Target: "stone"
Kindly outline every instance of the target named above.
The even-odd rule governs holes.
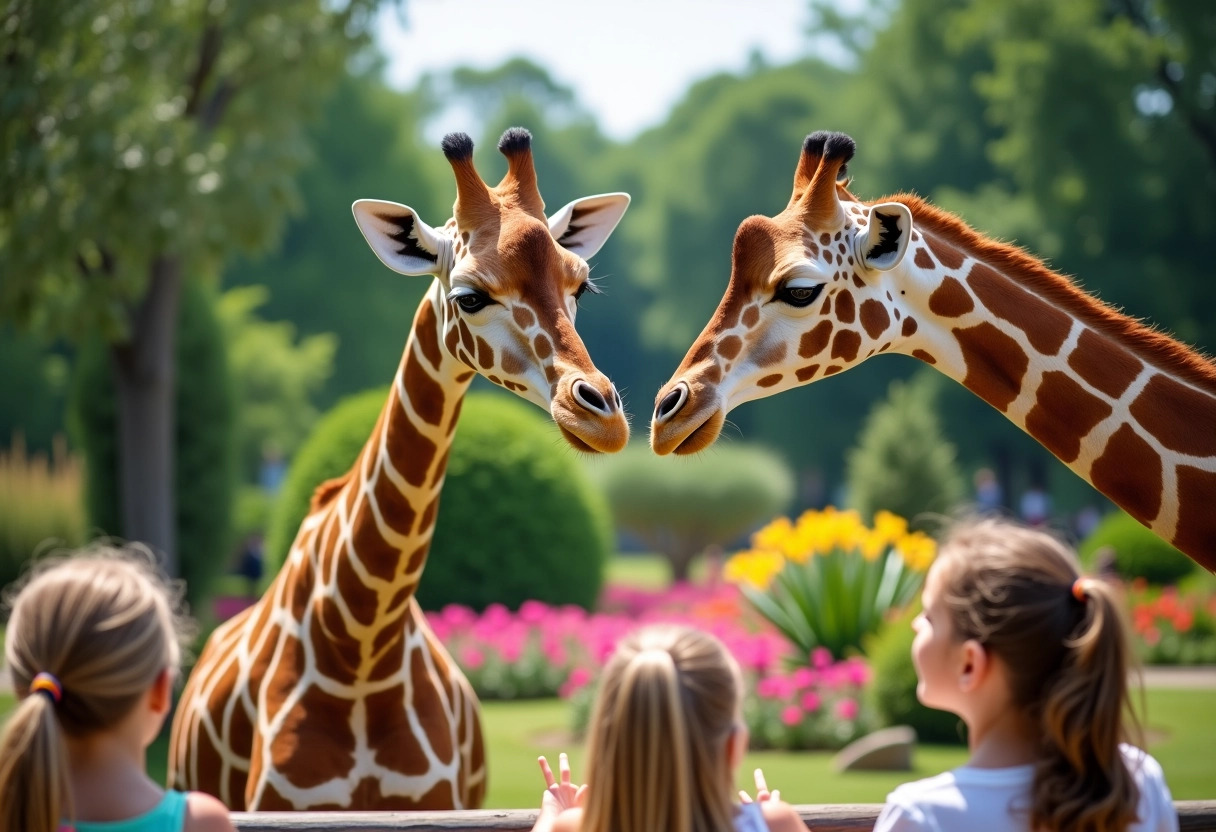
[[[864,770],[887,770],[910,771],[912,767],[912,754],[917,738],[913,727],[900,725],[882,729],[860,738],[847,746],[838,753],[834,759],[834,766],[837,771]]]

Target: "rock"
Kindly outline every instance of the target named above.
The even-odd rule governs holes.
[[[916,734],[914,729],[908,726],[894,726],[874,732],[855,741],[840,751],[833,760],[836,771],[862,770],[891,770],[908,771],[912,769],[912,754],[916,741]]]

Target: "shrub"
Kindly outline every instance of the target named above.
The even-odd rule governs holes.
[[[560,444],[553,426],[533,407],[497,393],[470,394],[465,401],[451,452],[431,550],[417,598],[426,609],[438,609],[454,603],[481,610],[493,602],[516,608],[526,600],[591,607],[597,596],[610,543],[610,527],[604,498],[592,488],[576,459]],[[347,471],[371,432],[388,390],[364,393],[343,402],[323,418],[293,463],[270,525],[267,542],[268,565],[273,569],[280,565],[307,510],[312,490],[319,482]]]
[[[1116,511],[1106,515],[1079,548],[1080,556],[1088,563],[1092,561],[1099,550],[1107,547],[1114,552],[1116,568],[1121,577],[1128,580],[1142,578],[1154,585],[1174,584],[1194,571],[1194,562],[1125,512]]]
[[[752,535],[752,549],[735,555],[726,565],[725,577],[739,586],[751,604],[789,640],[797,656],[806,662],[816,648],[825,648],[837,658],[861,649],[864,637],[876,630],[890,610],[902,608],[913,599],[935,554],[936,544],[921,532],[908,532],[906,520],[886,512],[878,512],[873,529],[862,524],[856,511],[839,512],[829,507],[826,511],[807,511],[794,523],[782,516]]]
[[[45,549],[76,546],[84,542],[86,530],[85,515],[82,502],[82,464],[78,457],[68,452],[63,437],[56,438],[50,459],[44,454],[27,455],[23,439],[18,435],[7,453],[0,452],[0,589],[18,578],[27,562]]]
[[[230,561],[231,517],[234,486],[234,409],[222,330],[216,317],[213,293],[198,281],[187,280],[183,288],[176,344],[174,472],[176,533],[180,567],[191,606],[197,608]],[[106,345],[95,339],[80,350],[71,405],[73,428],[87,459],[86,500],[90,525],[110,535],[122,535],[122,511],[118,484],[117,405]]]
[[[599,461],[593,473],[605,490],[616,525],[631,532],[669,560],[675,581],[687,580],[690,562],[712,544],[727,544],[789,506],[794,494],[794,475],[779,456],[758,447],[739,444],[718,446],[712,453],[690,457],[657,458],[642,442],[628,446],[621,454]]]
[[[963,723],[954,713],[928,708],[920,703],[916,696],[917,678],[911,655],[914,632],[910,624],[919,610],[919,604],[914,604],[901,615],[889,620],[867,641],[866,650],[870,664],[871,680],[867,690],[867,700],[880,723],[885,726],[906,725],[914,728],[920,742],[963,744],[965,735]]]
[[[846,479],[850,504],[869,520],[877,510],[886,510],[909,519],[913,528],[927,529],[930,514],[947,514],[965,497],[965,481],[957,465],[955,447],[944,438],[935,409],[936,374],[924,373],[907,382],[895,381],[890,386],[887,399],[875,405],[867,418],[854,448],[848,453]]]

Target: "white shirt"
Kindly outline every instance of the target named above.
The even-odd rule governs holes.
[[[964,766],[936,776],[902,785],[891,792],[874,828],[874,832],[898,832],[928,830],[935,832],[1027,832],[1029,820],[1028,810],[1034,771],[1033,764],[995,769],[987,769]],[[1138,820],[1129,827],[1129,832],[1176,832],[1179,828],[1177,814],[1159,763],[1143,750],[1124,744],[1120,749],[1139,789]]]

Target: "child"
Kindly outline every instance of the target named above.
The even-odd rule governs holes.
[[[171,596],[146,557],[141,563],[127,553],[98,548],[75,558],[41,563],[14,601],[4,649],[13,687],[20,701],[0,735],[0,832],[120,832],[233,832],[225,807],[210,795],[165,792],[145,772],[145,750],[157,735],[170,708],[172,686],[179,662],[178,625]]]
[[[1075,555],[1049,534],[990,518],[962,525],[948,537],[927,576],[912,652],[918,678],[917,696],[924,705],[958,714],[967,725],[970,755],[967,765],[938,776],[900,786],[890,794],[874,830],[893,830],[1060,830],[1177,830],[1177,816],[1159,764],[1145,752],[1126,743],[1127,677],[1127,638],[1113,592],[1104,583],[1079,576]]]
[[[660,626],[644,628],[621,642],[603,672],[589,732],[588,786],[573,786],[565,753],[560,756],[560,781],[554,777],[544,756],[539,760],[547,786],[534,832],[759,832],[805,832],[805,826],[792,808],[764,790],[762,775],[757,771],[760,802],[736,805],[732,799],[734,776],[747,748],[748,733],[741,716],[742,684],[738,665],[717,638],[687,627]]]

